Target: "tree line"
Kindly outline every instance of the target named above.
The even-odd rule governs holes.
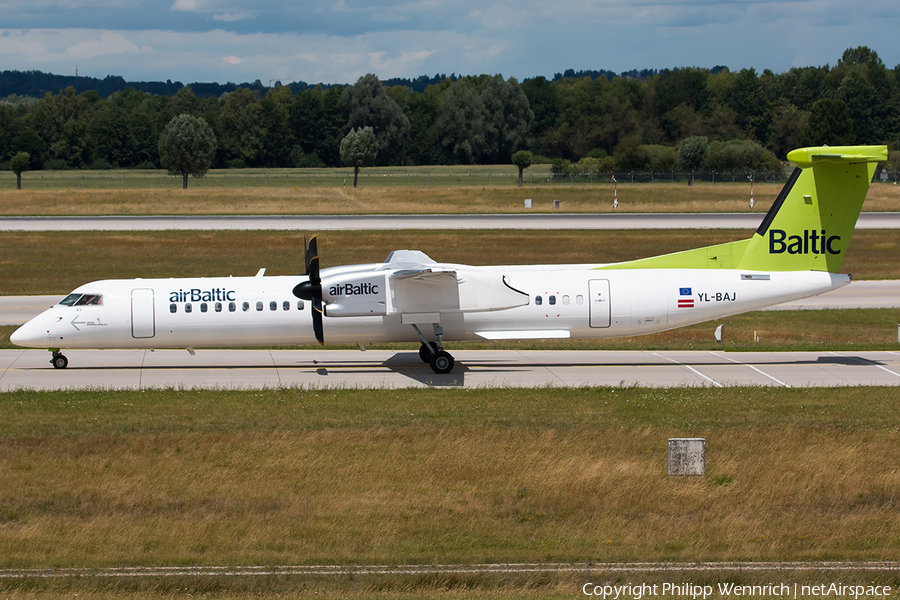
[[[187,114],[205,120],[217,139],[213,168],[340,167],[340,143],[350,131],[371,127],[376,137],[376,165],[471,164],[509,164],[517,151],[532,151],[535,162],[551,162],[559,169],[673,169],[679,162],[678,146],[688,138],[705,137],[710,145],[703,166],[718,169],[765,168],[784,159],[789,150],[807,145],[883,144],[900,150],[900,65],[889,70],[871,48],[848,48],[835,66],[796,67],[778,75],[770,71],[689,68],[636,72],[630,76],[615,76],[607,71],[559,73],[552,81],[540,76],[522,81],[497,75],[432,78],[419,92],[406,85],[389,85],[370,73],[352,85],[318,86],[296,91],[289,86],[269,88],[236,87],[217,96],[200,97],[190,86],[182,86],[171,96],[126,88],[103,97],[96,89],[78,93],[71,87],[32,101],[18,97],[0,103],[0,168],[9,169],[12,158],[23,151],[29,155],[29,170],[83,168],[160,168],[159,139],[166,126],[175,116]]]

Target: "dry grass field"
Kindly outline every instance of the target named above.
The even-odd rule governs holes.
[[[166,231],[160,232],[4,232],[0,237],[0,295],[64,294],[91,280],[110,278],[252,275],[265,266],[269,275],[303,273],[304,236],[311,232],[189,232]],[[437,261],[477,265],[616,262],[741,239],[753,234],[743,230],[648,230],[519,232],[510,230],[488,231],[450,231],[326,232],[317,238],[323,267],[383,261],[392,249],[420,249]],[[862,230],[855,232],[842,268],[856,279],[900,279],[900,236],[893,230]]]
[[[786,389],[750,388],[700,389],[589,388],[513,390],[319,390],[6,393],[0,406],[0,568],[157,565],[426,564],[548,561],[583,562],[769,560],[896,560],[900,539],[900,470],[897,465],[900,436],[894,390],[886,388]],[[666,477],[666,440],[671,437],[707,438],[707,476],[696,480]],[[388,597],[418,597],[443,588],[439,578],[413,578],[384,584]],[[564,589],[556,581],[519,582],[553,596]],[[448,583],[489,593],[496,580]],[[313,595],[315,581],[300,589]]]
[[[604,182],[591,185],[514,187],[488,187],[466,186],[434,188],[408,187],[369,187],[275,188],[255,187],[170,189],[62,190],[0,190],[0,215],[161,215],[256,214],[370,214],[523,213],[525,198],[533,200],[533,212],[551,212],[554,200],[560,200],[560,212],[613,212],[613,186]],[[779,183],[757,183],[754,188],[756,207],[749,209],[749,186],[745,184],[720,184],[700,183],[690,186],[682,183],[632,184],[620,182],[618,186],[619,212],[743,212],[750,210],[763,215],[783,186]],[[900,187],[875,183],[869,190],[864,211],[900,211]]]

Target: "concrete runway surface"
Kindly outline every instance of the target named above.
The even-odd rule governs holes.
[[[453,352],[457,362],[453,373],[436,376],[414,351],[298,350],[198,350],[194,356],[183,350],[149,351],[142,350],[68,351],[69,367],[63,371],[51,368],[49,351],[24,350],[0,350],[0,392],[11,390],[193,388],[222,389],[322,388],[515,387],[554,386],[637,385],[655,387],[744,385],[794,387],[821,387],[863,385],[900,385],[900,351],[852,352],[792,352],[652,351],[506,351],[470,350]]]
[[[407,229],[430,230],[459,229],[642,229],[740,229],[755,230],[763,220],[764,212],[742,213],[620,213],[586,214],[570,213],[489,215],[331,215],[217,216],[145,216],[51,217],[0,217],[0,231],[88,231],[93,230],[116,231],[190,230],[291,230],[308,231],[351,230],[396,230]],[[860,214],[856,229],[900,229],[900,213],[871,212]]]

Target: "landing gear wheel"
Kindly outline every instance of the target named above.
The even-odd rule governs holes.
[[[438,350],[437,345],[433,342],[429,342],[427,345],[423,343],[420,347],[419,352],[419,356],[423,363],[430,363],[432,355]]]
[[[454,358],[450,354],[443,350],[437,350],[431,357],[429,362],[432,370],[437,374],[446,374],[451,372],[454,366]]]
[[[65,369],[68,364],[68,359],[63,355],[59,353],[53,353],[51,360],[51,363],[55,369]]]

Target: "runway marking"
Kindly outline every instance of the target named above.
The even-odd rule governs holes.
[[[745,363],[729,357],[717,354],[714,352],[710,352],[710,354],[719,358],[722,358],[731,362],[745,366],[757,372],[771,380],[783,386],[788,388],[792,387],[792,386],[768,374],[756,367],[747,363]]]
[[[722,384],[707,376],[702,373],[696,369],[690,366],[680,362],[672,358],[654,352],[653,355],[663,358],[688,369],[700,377],[712,383],[717,387],[723,387]]]
[[[829,353],[843,358],[849,358],[857,361],[861,364],[869,366],[873,366],[883,370],[897,377],[900,377],[900,373],[895,372],[881,365],[876,364],[872,361],[868,361],[854,356],[847,356],[833,351]],[[893,352],[889,352],[890,354],[894,354]]]

